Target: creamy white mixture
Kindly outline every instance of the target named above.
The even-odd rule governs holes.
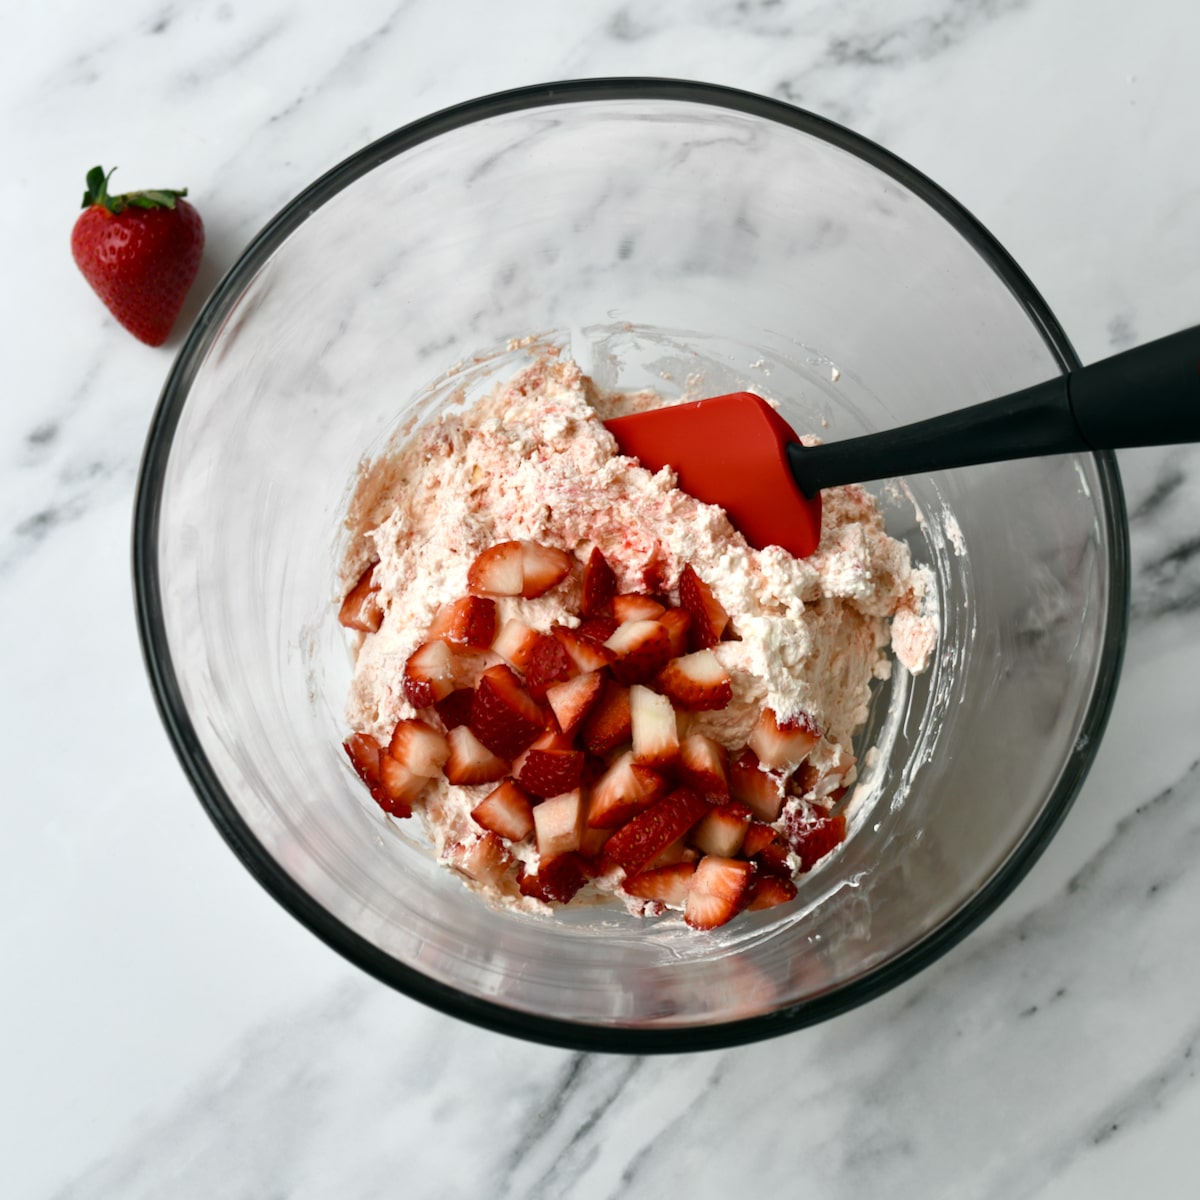
[[[341,581],[348,588],[373,558],[385,615],[378,633],[361,636],[346,714],[349,724],[386,744],[398,719],[415,715],[402,690],[403,668],[441,605],[467,594],[467,569],[481,550],[507,539],[529,539],[566,550],[583,561],[597,545],[614,569],[621,590],[670,591],[688,562],[729,613],[739,640],[722,641],[715,651],[733,680],[734,700],[722,711],[696,714],[692,727],[735,749],[743,745],[764,704],[785,720],[807,713],[825,733],[809,760],[823,772],[852,761],[852,736],[866,718],[872,678],[887,678],[894,658],[915,674],[925,669],[936,641],[936,620],[926,607],[932,579],[927,568],[913,566],[907,546],[887,536],[878,506],[868,492],[853,486],[824,491],[821,546],[810,558],[796,559],[780,548],[752,549],[720,510],[679,491],[670,468],[651,473],[620,453],[602,420],[667,401],[645,392],[628,396],[600,394],[576,364],[550,352],[469,410],[421,426],[403,450],[372,465],[360,481],[347,522],[351,537]],[[438,779],[425,803],[439,851],[475,830],[468,812],[494,785],[456,789]],[[499,625],[514,615],[543,631],[555,622],[578,624],[580,571],[567,583],[534,600],[497,597]],[[517,846],[517,857],[536,863],[535,849]]]

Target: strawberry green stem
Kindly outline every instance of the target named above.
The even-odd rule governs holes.
[[[147,209],[160,208],[174,209],[177,199],[187,196],[187,188],[178,190],[160,189],[134,192],[112,196],[108,190],[108,182],[116,168],[106,173],[100,165],[89,170],[86,177],[87,189],[83,195],[82,207],[100,206],[115,214],[121,212],[124,207],[129,206]]]

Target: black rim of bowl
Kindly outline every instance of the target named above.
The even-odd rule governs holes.
[[[1105,641],[1096,682],[1079,737],[1057,786],[1039,816],[994,876],[959,910],[915,944],[844,988],[779,1010],[709,1026],[650,1028],[585,1024],[538,1016],[470,996],[400,963],[333,917],[293,881],[260,843],[224,791],[203,750],[182,699],[166,639],[161,602],[157,550],[162,488],[174,433],[191,384],[222,323],[263,262],[316,208],[378,165],[423,142],[461,126],[509,112],[574,102],[658,99],[738,111],[813,135],[853,154],[894,178],[939,213],[976,251],[1008,287],[1065,370],[1081,365],[1059,324],[1024,272],[978,221],[930,179],[875,143],[817,115],[760,95],[712,84],[656,78],[598,78],[532,86],[487,96],[443,110],[384,136],[329,171],[284,207],[252,241],[209,298],[173,364],[150,425],[138,481],[133,524],[133,573],[139,635],[157,706],[187,776],[218,830],[251,873],[292,915],[340,954],[379,980],[440,1011],[503,1034],[571,1049],[628,1053],[663,1053],[719,1048],[771,1037],[831,1018],[890,990],[939,958],[992,913],[1029,871],[1063,820],[1083,782],[1109,715],[1123,654],[1129,602],[1128,534],[1123,495],[1114,455],[1096,453],[1111,570]]]

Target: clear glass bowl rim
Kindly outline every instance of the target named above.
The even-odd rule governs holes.
[[[761,95],[710,83],[660,78],[616,77],[537,84],[481,97],[421,118],[369,144],[324,174],[283,208],[249,244],[204,305],[169,371],[149,428],[138,479],[133,516],[133,581],[139,637],[156,704],[183,770],[217,829],[251,874],[293,916],[338,953],[380,981],[444,1013],[510,1036],[575,1050],[626,1053],[674,1053],[720,1048],[764,1039],[827,1020],[896,987],[946,953],[994,911],[1030,870],[1064,819],[1091,766],[1112,707],[1126,639],[1130,588],[1128,530],[1124,498],[1115,457],[1110,451],[1095,454],[1109,555],[1110,588],[1101,660],[1080,735],[1055,790],[1012,854],[986,885],[922,940],[847,986],[787,1008],[716,1025],[673,1030],[596,1026],[541,1017],[476,998],[434,981],[383,952],[332,916],[293,881],[253,834],[222,787],[204,753],[183,700],[170,655],[162,609],[157,552],[162,490],[175,430],[192,383],[210,347],[237,300],[270,255],[320,206],[378,165],[442,133],[508,112],[579,102],[660,99],[736,111],[796,129],[849,152],[888,175],[930,206],[974,248],[1012,293],[1064,371],[1081,365],[1061,326],[1024,272],[984,227],[950,195],[912,166],[868,139],[818,115]]]

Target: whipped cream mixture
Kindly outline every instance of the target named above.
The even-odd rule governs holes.
[[[346,716],[351,727],[386,743],[397,720],[416,715],[402,691],[403,670],[441,605],[468,594],[467,570],[480,551],[507,539],[528,539],[565,550],[582,561],[598,546],[612,566],[622,591],[668,592],[689,562],[728,612],[737,640],[722,641],[714,650],[733,681],[733,701],[721,711],[696,713],[691,727],[732,748],[743,745],[764,704],[783,721],[808,716],[824,733],[808,760],[820,771],[853,780],[853,735],[866,719],[873,678],[887,678],[894,658],[914,674],[925,669],[937,638],[929,570],[912,564],[907,546],[887,535],[876,500],[856,485],[824,491],[820,549],[804,560],[775,547],[752,549],[722,511],[680,491],[669,468],[653,474],[620,453],[603,419],[669,402],[652,393],[602,394],[574,362],[549,352],[465,412],[449,414],[420,427],[400,451],[369,466],[359,482],[347,520],[350,542],[340,579],[347,589],[374,558],[384,617],[377,633],[360,635]],[[440,853],[474,829],[468,813],[492,787],[456,788],[439,779],[423,805]],[[497,598],[499,624],[517,616],[540,630],[555,622],[578,625],[579,582],[578,573],[539,599]],[[514,847],[519,858],[536,863],[536,849]],[[541,903],[515,896],[520,907],[539,908]]]

